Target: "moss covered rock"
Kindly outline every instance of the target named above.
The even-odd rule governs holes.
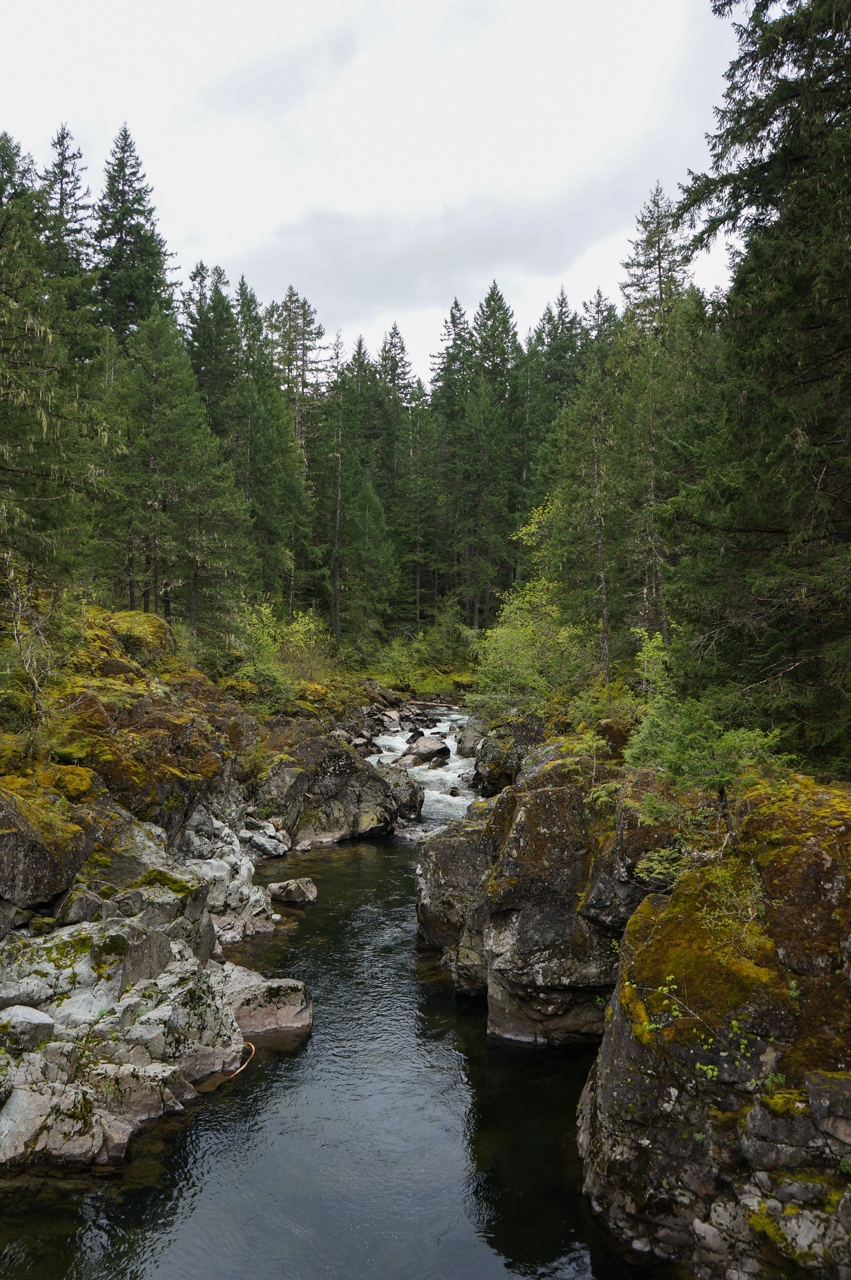
[[[740,807],[742,854],[709,861],[683,877],[671,896],[652,895],[635,911],[624,936],[618,987],[608,1012],[605,1037],[580,1107],[580,1146],[586,1165],[585,1193],[615,1233],[638,1254],[690,1261],[699,1276],[715,1276],[748,1261],[752,1275],[777,1275],[795,1265],[816,1276],[836,1278],[851,1266],[851,1203],[844,1170],[851,1167],[851,969],[851,796],[844,790],[819,787],[812,779],[794,778],[781,787],[752,791]]]
[[[634,874],[644,850],[670,839],[670,832],[654,827],[639,829],[637,812],[626,803],[640,782],[633,771],[616,771],[587,755],[583,740],[567,737],[527,749],[518,781],[489,800],[471,805],[465,821],[452,823],[420,846],[418,917],[422,941],[442,950],[461,990],[487,992],[490,1035],[528,1043],[585,1043],[598,1041],[603,1032],[604,1009],[617,977],[619,938],[631,913],[652,887]]]
[[[0,896],[22,908],[44,904],[69,887],[95,842],[96,830],[91,812],[71,805],[56,793],[28,785],[28,781],[13,777],[4,780],[12,785],[0,785]]]

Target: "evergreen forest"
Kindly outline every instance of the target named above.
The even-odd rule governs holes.
[[[239,676],[270,697],[286,694],[286,654],[380,674],[401,688],[466,687],[488,716],[560,702],[578,723],[631,713],[663,686],[669,714],[685,706],[720,733],[758,728],[779,749],[846,777],[851,769],[851,251],[851,4],[837,0],[715,0],[714,11],[737,21],[738,48],[710,142],[711,166],[669,194],[649,177],[617,298],[554,299],[525,335],[496,281],[472,312],[450,298],[427,385],[413,375],[403,336],[394,323],[378,351],[346,350],[294,286],[278,301],[261,302],[262,282],[228,279],[221,267],[200,263],[178,282],[132,133],[122,125],[94,195],[81,152],[65,123],[53,138],[50,164],[40,170],[19,140],[0,133],[0,532],[4,642],[0,714],[8,732],[37,714],[55,638],[87,604],[159,614],[192,649],[198,666],[216,678]],[[730,287],[707,296],[691,281],[692,259],[717,239],[730,244]]]

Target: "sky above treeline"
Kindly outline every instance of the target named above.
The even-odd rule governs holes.
[[[472,312],[495,277],[525,334],[563,284],[574,307],[599,287],[615,299],[637,213],[658,178],[672,197],[689,171],[708,167],[706,142],[735,45],[731,24],[712,16],[709,0],[342,0],[307,5],[289,0],[150,0],[143,6],[120,6],[112,0],[41,0],[36,21],[26,6],[6,6],[3,15],[4,71],[0,88],[1,125],[43,164],[60,121],[66,122],[83,150],[93,192],[117,129],[126,120],[152,185],[160,226],[183,279],[199,259],[224,266],[233,284],[243,273],[264,303],[282,297],[289,283],[314,304],[329,334],[340,329],[348,346],[360,332],[373,352],[394,320],[399,324],[418,373],[425,378],[453,297]],[[708,287],[726,280],[723,245],[695,268],[697,282]]]

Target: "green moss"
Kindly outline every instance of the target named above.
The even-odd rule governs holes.
[[[767,1239],[781,1252],[786,1256],[790,1256],[789,1243],[778,1223],[766,1213],[763,1202],[759,1211],[748,1211],[746,1215],[748,1223],[753,1231]]]
[[[77,960],[90,955],[93,944],[93,936],[86,932],[69,937],[65,937],[58,941],[45,944],[41,953],[47,962],[58,968],[64,968],[72,966]]]
[[[159,869],[150,869],[131,884],[127,888],[141,888],[149,886],[154,886],[166,889],[180,896],[190,894],[194,891],[190,884],[167,872]]]
[[[761,1095],[761,1104],[775,1115],[782,1117],[797,1117],[810,1115],[810,1110],[807,1095],[804,1091],[792,1090],[785,1090]]]

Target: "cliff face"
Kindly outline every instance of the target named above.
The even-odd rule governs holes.
[[[679,797],[692,815],[680,825],[641,821],[642,801],[650,791],[662,802],[675,799],[657,774],[583,756],[580,741],[567,737],[524,751],[516,781],[420,846],[418,924],[423,942],[440,949],[460,991],[487,995],[489,1034],[518,1042],[564,1044],[601,1041],[599,1056],[584,1091],[579,1114],[579,1143],[590,1205],[636,1261],[676,1262],[703,1280],[809,1275],[835,1280],[851,1279],[851,795],[801,776],[753,788],[737,805],[741,850],[734,853],[721,835],[713,796]]]
[[[592,1206],[635,1254],[690,1261],[699,1277],[793,1274],[790,1265],[812,1276],[843,1278],[851,1274],[851,1107],[851,795],[799,777],[773,794],[754,792],[746,800],[741,854],[688,873],[670,897],[650,896],[632,917],[624,938],[617,991],[610,1005],[601,1051],[580,1105],[580,1144]]]
[[[661,827],[641,827],[628,801],[646,782],[636,773],[622,779],[616,766],[591,759],[576,739],[565,737],[527,751],[517,782],[492,799],[470,805],[466,821],[453,823],[421,845],[418,873],[418,917],[421,940],[440,949],[460,991],[488,995],[488,1033],[508,1040],[560,1044],[597,1042],[602,1034],[604,1010],[617,977],[619,940],[629,916],[650,889],[632,874],[644,855],[668,836]]]

